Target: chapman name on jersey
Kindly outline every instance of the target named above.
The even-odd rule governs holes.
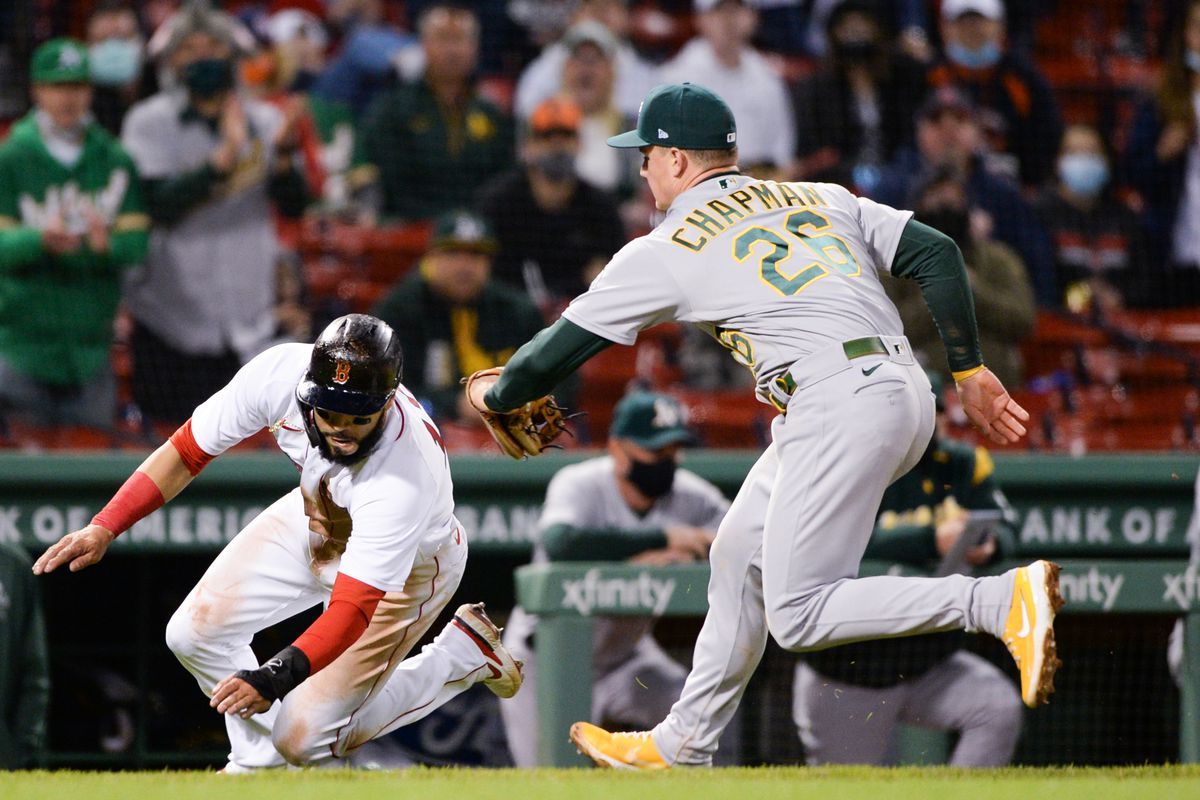
[[[585,293],[574,300],[562,316],[586,330],[620,344],[631,345],[640,330],[671,319],[695,323],[727,347],[734,358],[754,371],[760,398],[767,402],[769,383],[802,357],[833,344],[870,335],[902,335],[902,324],[876,273],[890,270],[900,237],[912,214],[857,197],[835,184],[776,183],[734,173],[710,178],[680,194],[652,233],[632,241],[617,253]]]
[[[338,571],[388,593],[402,591],[418,550],[432,552],[449,537],[459,535],[460,527],[453,513],[452,485],[447,457],[436,427],[413,396],[400,385],[384,419],[382,436],[368,457],[350,466],[330,461],[309,443],[296,397],[296,386],[310,364],[312,344],[282,344],[269,349],[244,365],[230,383],[197,408],[192,418],[192,432],[200,449],[215,456],[266,427],[301,473],[301,487],[306,496],[316,497],[324,486],[333,502],[350,513],[352,528]]]

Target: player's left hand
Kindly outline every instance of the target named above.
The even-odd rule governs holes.
[[[209,705],[216,709],[218,713],[234,715],[247,719],[255,714],[267,711],[273,703],[266,699],[250,684],[232,674],[219,683],[215,688]]]
[[[996,444],[1015,443],[1028,432],[1023,424],[1030,419],[1029,413],[1013,400],[1002,384],[991,371],[986,368],[956,384],[962,407],[970,420]]]

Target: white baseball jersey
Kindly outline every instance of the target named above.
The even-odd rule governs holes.
[[[409,392],[401,385],[384,418],[382,435],[369,457],[349,467],[329,460],[310,444],[295,395],[297,384],[309,365],[312,344],[282,344],[267,350],[247,363],[228,384],[197,408],[192,418],[192,432],[201,449],[215,456],[266,427],[274,434],[278,445],[301,471],[301,486],[306,496],[317,496],[323,484],[333,502],[348,511],[353,525],[338,571],[388,593],[402,591],[419,549],[435,548],[457,531],[448,461],[437,428]]]
[[[633,345],[639,330],[670,320],[696,323],[730,349],[734,357],[753,371],[760,399],[767,403],[769,383],[804,356],[831,344],[871,335],[902,335],[902,322],[878,279],[877,271],[890,271],[899,240],[912,214],[854,196],[840,185],[817,183],[780,183],[729,173],[706,180],[677,196],[660,224],[648,235],[635,239],[617,253],[584,294],[576,298],[562,315],[572,323],[618,344]]]

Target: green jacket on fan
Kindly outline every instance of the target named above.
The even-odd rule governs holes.
[[[0,356],[17,370],[51,384],[67,386],[82,384],[108,365],[113,320],[121,293],[121,272],[144,259],[147,251],[149,221],[134,164],[117,140],[95,122],[87,124],[81,157],[70,169],[55,159],[45,147],[35,111],[18,121],[0,148]],[[69,232],[83,234],[83,243],[76,252],[56,256],[45,249],[41,230],[57,218]],[[107,252],[94,252],[87,243],[88,219],[95,212],[108,224],[109,246]]]

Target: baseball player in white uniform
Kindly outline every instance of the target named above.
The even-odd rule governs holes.
[[[454,594],[466,566],[467,540],[454,514],[449,465],[438,429],[399,381],[403,355],[393,330],[373,316],[350,315],[331,322],[314,345],[284,344],[267,350],[244,366],[230,383],[197,408],[192,418],[138,468],[91,524],[53,544],[33,566],[38,575],[68,563],[72,572],[96,563],[116,536],[178,494],[209,461],[240,441],[267,427],[300,473],[300,485],[261,513],[225,547],[167,624],[166,642],[225,719],[231,742],[228,772],[339,759],[370,739],[417,720],[479,681],[503,698],[515,694],[521,683],[520,666],[508,655],[481,605],[463,605],[441,634],[416,657],[404,659]],[[325,612],[292,644],[260,667],[249,645],[254,634],[321,602]]]
[[[786,650],[803,651],[866,639],[956,629],[988,632],[1004,640],[1020,665],[1023,701],[1032,706],[1046,701],[1057,664],[1052,624],[1060,599],[1056,565],[1041,561],[997,577],[855,577],[885,486],[913,466],[927,447],[934,425],[934,401],[928,380],[914,358],[895,309],[882,290],[876,271],[917,280],[943,337],[964,409],[974,423],[999,442],[1019,440],[1028,416],[983,363],[962,256],[952,240],[900,211],[852,195],[839,185],[759,181],[737,171],[736,128],[727,104],[709,90],[686,83],[658,86],[644,100],[635,130],[609,139],[610,146],[640,148],[643,174],[664,218],[652,232],[627,244],[557,322],[520,349],[500,374],[472,382],[469,397],[475,408],[494,414],[511,413],[548,392],[563,376],[611,343],[632,344],[640,330],[667,320],[691,321],[708,331],[755,373],[758,397],[780,410],[772,425],[772,443],[751,470],[722,524],[710,554],[709,607],[682,696],[665,720],[650,731],[611,734],[585,722],[572,726],[571,737],[583,753],[602,765],[636,769],[708,764],[763,651],[768,633]]]
[[[681,447],[693,441],[682,404],[668,395],[635,390],[617,404],[609,434],[608,455],[564,467],[550,480],[537,529],[533,562],[615,560],[659,565],[704,559],[729,504],[718,488],[694,473],[677,467]],[[599,617],[594,622],[592,720],[645,729],[663,718],[681,691],[688,670],[668,656],[651,635],[655,617]],[[520,695],[500,706],[511,753],[517,766],[537,766],[538,719],[534,643],[538,619],[518,606],[510,617],[502,640],[513,657],[524,662],[524,688]]]

